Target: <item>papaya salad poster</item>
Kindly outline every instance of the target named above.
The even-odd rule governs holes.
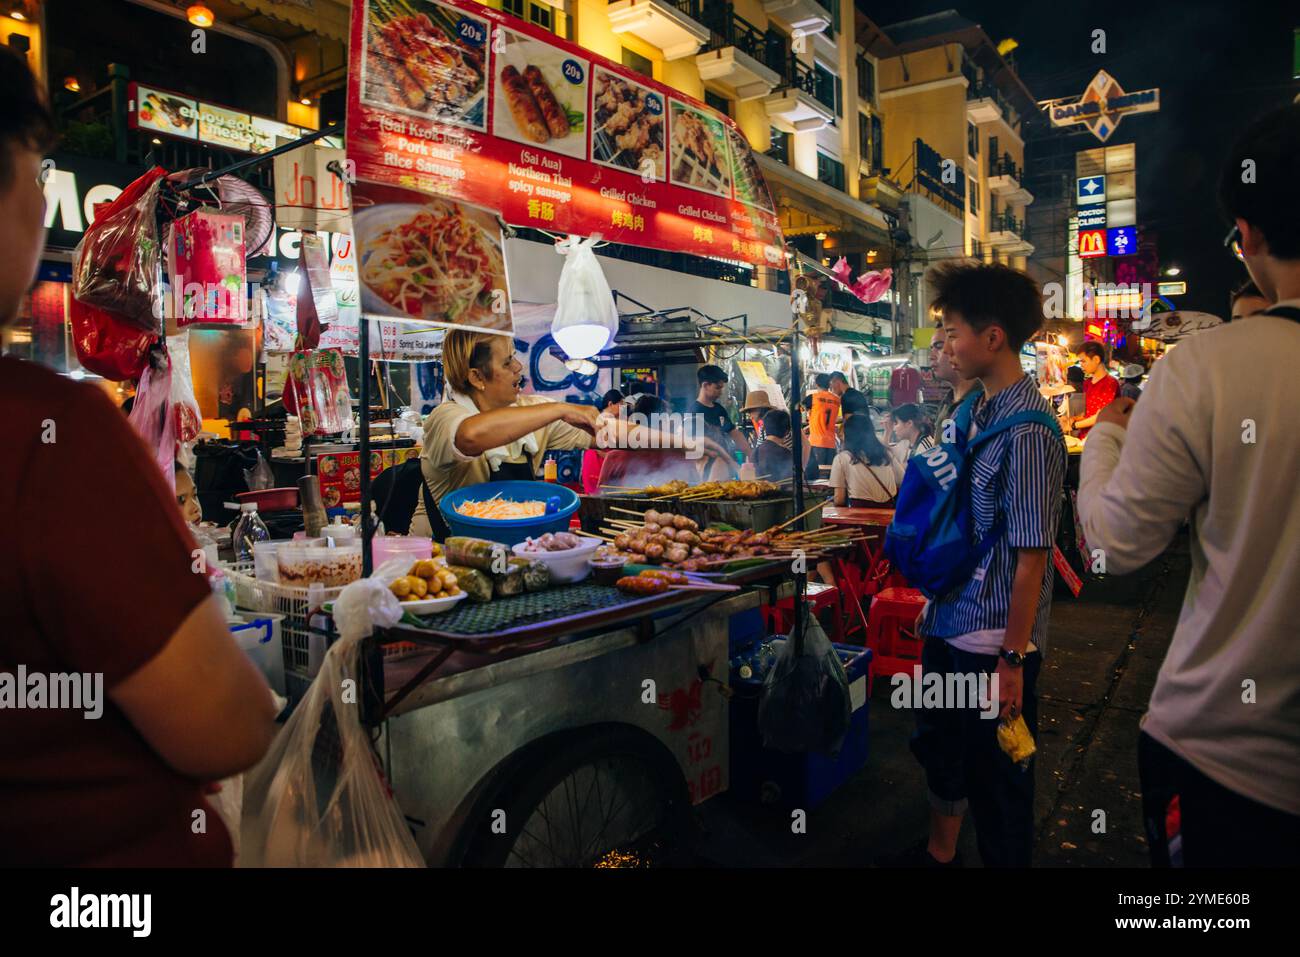
[[[585,235],[598,233],[610,241],[784,268],[779,219],[749,145],[733,121],[692,99],[530,24],[467,0],[356,0],[352,6],[346,146],[358,180],[353,190],[361,306],[369,317],[393,316],[502,332],[511,330],[500,223]]]

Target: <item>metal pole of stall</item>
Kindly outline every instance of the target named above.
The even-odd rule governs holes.
[[[360,445],[359,456],[361,464],[360,477],[361,521],[363,552],[363,577],[369,577],[373,569],[372,540],[374,529],[371,519],[370,436],[369,401],[369,322],[364,313],[359,318],[360,331],[358,346],[360,374]]]
[[[180,191],[186,191],[205,184],[225,175],[230,175],[246,168],[258,165],[277,156],[297,149],[330,135],[338,133],[333,129],[328,127],[322,130],[316,131],[263,153],[258,154],[216,170],[211,170],[174,188]]]
[[[793,486],[794,510],[796,515],[801,516],[796,523],[796,531],[803,531],[805,527],[803,489],[801,403],[802,381],[799,356],[800,343],[799,332],[800,321],[799,296],[793,281],[795,270],[791,269],[791,300],[791,386],[789,402],[789,409],[792,426]],[[794,578],[794,623],[791,635],[795,656],[802,655],[804,646],[804,598],[806,591],[806,564],[805,571],[796,571]]]

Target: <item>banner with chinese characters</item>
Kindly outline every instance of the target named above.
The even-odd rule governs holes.
[[[400,187],[499,212],[506,223],[586,236],[598,233],[610,241],[728,259],[777,268],[785,266],[779,222],[766,185],[743,134],[729,118],[665,86],[532,25],[469,0],[356,0],[352,7],[346,146],[358,179]],[[367,314],[366,245],[360,235],[362,307]]]

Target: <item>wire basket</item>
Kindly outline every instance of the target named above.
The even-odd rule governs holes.
[[[314,640],[323,652],[327,637],[312,631],[308,619],[310,607],[308,601],[309,589],[260,580],[255,577],[255,562],[222,563],[223,570],[235,586],[237,607],[251,611],[276,613],[285,616],[281,626],[285,667],[286,673],[308,679],[314,677],[309,666],[311,645]],[[393,660],[419,653],[421,646],[412,642],[397,642],[383,646],[384,659]],[[345,586],[322,588],[321,603],[333,602]]]
[[[255,568],[253,561],[221,565],[235,587],[237,607],[255,611],[275,613],[285,616],[282,623],[283,653],[286,672],[309,676],[310,645],[313,638],[323,644],[324,636],[312,634],[309,623],[308,588],[284,585],[257,579],[254,574]],[[338,597],[343,587],[323,588],[321,601],[331,601]]]

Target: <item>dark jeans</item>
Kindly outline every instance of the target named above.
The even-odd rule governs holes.
[[[1152,867],[1295,867],[1300,860],[1300,817],[1260,804],[1217,783],[1154,738],[1142,732],[1138,740],[1139,769],[1143,798],[1143,812]],[[1177,797],[1177,815],[1170,815],[1170,804]],[[1171,817],[1179,822],[1175,831],[1169,827]]]
[[[828,473],[821,472],[820,465],[832,465],[836,452],[836,448],[824,448],[810,445],[810,453],[805,468],[805,481],[812,482],[828,478]]]
[[[915,730],[910,748],[925,770],[932,808],[944,814],[959,815],[969,806],[975,827],[979,852],[985,867],[1029,867],[1033,844],[1034,758],[1023,768],[1012,762],[997,743],[998,718],[984,717],[977,704],[966,708],[917,709]],[[927,637],[922,650],[922,674],[993,674],[999,657],[960,651],[939,638]],[[1022,713],[1030,732],[1037,739],[1036,683],[1043,656],[1035,651],[1025,656]]]

